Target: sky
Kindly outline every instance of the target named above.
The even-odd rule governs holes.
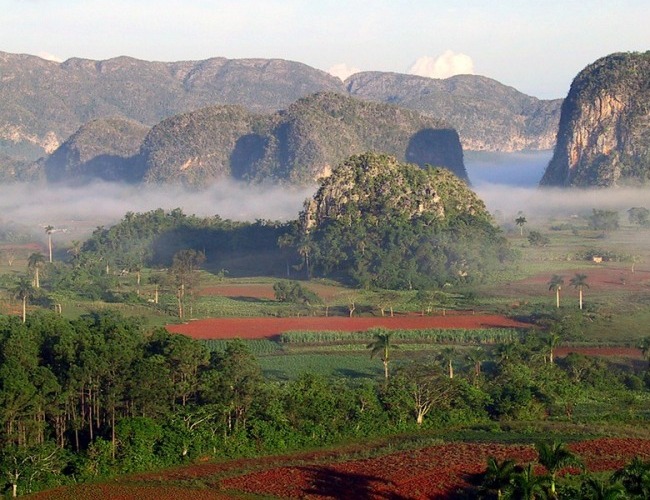
[[[102,60],[124,55],[140,59],[161,61],[200,60],[212,57],[241,58],[279,58],[301,62],[342,77],[356,71],[387,71],[442,78],[461,73],[484,75],[538,98],[560,98],[566,96],[573,78],[583,68],[600,57],[620,51],[645,51],[650,49],[650,0],[539,0],[533,1],[521,0],[381,0],[369,1],[347,0],[243,0],[223,1],[187,0],[0,0],[0,51],[30,54],[61,61],[73,57]]]

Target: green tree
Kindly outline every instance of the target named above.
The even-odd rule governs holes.
[[[61,459],[61,450],[49,443],[25,447],[9,447],[0,451],[0,468],[12,489],[12,497],[32,493],[37,485],[38,481],[48,477],[55,477],[60,475],[63,465]]]
[[[545,235],[538,231],[530,231],[528,238],[529,244],[532,246],[539,246],[543,247],[548,245],[550,243],[550,239]]]
[[[454,369],[453,364],[458,355],[457,350],[453,347],[449,346],[442,349],[440,353],[440,356],[446,366],[449,379],[454,379]]]
[[[556,308],[560,308],[560,292],[564,283],[564,278],[560,275],[554,274],[548,283],[549,287],[549,291],[554,291],[556,295]]]
[[[564,443],[557,441],[550,443],[540,442],[535,445],[538,453],[538,462],[546,468],[549,473],[550,481],[550,491],[554,497],[556,493],[556,475],[562,469],[568,466],[576,466],[582,468],[582,462],[575,454],[568,449]]]
[[[650,210],[644,207],[633,207],[628,210],[628,217],[630,222],[642,226],[646,226],[650,225]]]
[[[49,259],[49,263],[53,263],[52,239],[52,234],[54,231],[54,226],[50,225],[45,226],[45,231],[48,237],[48,243]]]
[[[390,351],[392,346],[391,343],[392,332],[387,331],[379,328],[373,331],[373,341],[367,345],[367,348],[372,350],[370,354],[371,360],[375,355],[379,355],[384,367],[385,380],[388,381],[389,375],[389,371]]]
[[[17,299],[21,301],[22,309],[22,313],[21,315],[23,324],[26,322],[26,308],[29,298],[33,296],[34,290],[30,280],[25,277],[21,277],[18,282],[14,288],[14,295]]]
[[[248,347],[242,341],[233,341],[228,344],[224,352],[212,354],[209,370],[205,372],[201,380],[201,398],[204,402],[219,404],[223,409],[228,434],[245,428],[249,412],[262,383],[262,376],[260,366]]]
[[[508,489],[508,494],[513,498],[524,500],[530,500],[543,499],[547,497],[546,490],[548,482],[545,477],[535,475],[534,470],[534,465],[530,463],[523,467],[512,476],[511,484]]]
[[[504,493],[510,485],[516,470],[516,465],[514,461],[509,459],[498,461],[495,457],[491,456],[487,458],[487,467],[482,479],[480,490],[484,492],[494,492],[499,500],[504,497]]]
[[[581,482],[580,494],[582,499],[589,500],[623,500],[627,498],[626,491],[622,484],[617,482],[613,482],[600,478],[592,476],[588,476]]]
[[[522,215],[518,216],[515,220],[516,225],[520,228],[520,236],[523,236],[523,229],[527,221],[526,217]]]
[[[197,272],[199,268],[205,260],[205,255],[201,252],[189,249],[185,249],[178,252],[174,255],[170,272],[174,280],[178,305],[178,315],[181,319],[185,317],[185,297],[190,290],[196,285],[198,278]]]
[[[619,229],[619,213],[615,211],[592,209],[592,215],[588,219],[590,227],[595,230],[608,231]]]
[[[579,273],[576,273],[574,277],[570,281],[570,285],[577,289],[579,293],[579,307],[582,311],[583,307],[583,288],[589,288],[589,286],[586,282],[587,278],[587,275]]]
[[[424,417],[430,412],[432,408],[443,409],[449,406],[453,393],[453,381],[440,371],[440,367],[414,362],[404,367],[397,377],[392,377],[394,381],[399,384],[401,391],[408,395],[417,425],[423,425]]]
[[[554,356],[555,348],[559,345],[561,338],[559,334],[551,330],[544,340],[544,344],[548,350],[548,360],[551,365],[554,363]]]
[[[637,496],[640,498],[650,498],[650,461],[643,461],[640,457],[636,456],[622,468],[617,470],[612,476],[612,480],[621,482],[628,494]]]
[[[472,363],[473,369],[473,373],[474,385],[478,385],[479,378],[481,374],[481,366],[482,362],[486,360],[486,354],[484,349],[480,346],[471,349],[467,352],[466,357],[467,360]]]
[[[34,276],[33,285],[36,289],[40,288],[40,272],[43,268],[45,264],[45,257],[41,252],[37,252],[31,254],[28,259],[28,268],[32,271]]]

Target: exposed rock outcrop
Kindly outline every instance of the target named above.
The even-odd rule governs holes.
[[[643,53],[616,53],[600,59],[587,67],[577,75],[563,104],[555,151],[541,181],[542,186],[574,186],[578,187],[636,185],[650,183],[650,51]]]

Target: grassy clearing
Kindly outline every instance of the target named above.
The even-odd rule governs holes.
[[[383,375],[383,367],[380,360],[370,359],[369,354],[365,353],[345,353],[297,354],[259,357],[258,359],[265,377],[270,379],[283,380],[294,379],[305,373],[311,373],[326,376],[353,378],[363,378],[380,379]]]

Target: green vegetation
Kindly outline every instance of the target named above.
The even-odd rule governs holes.
[[[348,170],[375,191],[354,191],[356,202],[328,212],[337,184],[321,207],[308,204],[301,221],[284,224],[265,221],[246,223],[184,215],[181,210],[128,213],[115,227],[98,227],[87,241],[62,245],[50,229],[42,238],[55,237],[53,263],[36,247],[5,243],[0,264],[0,451],[5,493],[24,493],[72,481],[83,481],[186,463],[196,459],[261,455],[389,436],[454,436],[460,439],[484,439],[532,441],[551,428],[571,437],[612,435],[614,427],[645,429],[650,418],[648,261],[648,228],[632,219],[606,231],[592,226],[590,216],[527,220],[526,233],[548,234],[544,248],[531,244],[514,221],[501,232],[476,198],[446,172],[397,167],[397,162],[370,155],[349,160]],[[271,339],[195,341],[157,327],[167,323],[204,317],[333,316],[375,317],[436,316],[446,319],[474,313],[501,313],[531,325],[523,329],[454,329],[285,332]],[[607,358],[566,351],[587,346],[637,347],[636,355]],[[324,279],[305,279],[309,270],[321,273],[327,247],[343,262]],[[599,486],[594,482],[562,479],[556,474],[558,496]],[[398,200],[391,188],[401,182],[403,192],[437,192],[441,204],[415,198]],[[531,489],[535,478],[525,466],[507,488]],[[405,175],[385,178],[373,170],[377,157]],[[375,270],[390,268],[397,289],[381,288]],[[549,480],[540,483],[544,490],[553,490],[553,465],[548,461]],[[396,253],[385,252],[382,241],[392,241]],[[402,263],[393,256],[411,254],[415,260]],[[318,247],[317,243],[348,241],[348,248],[335,244]],[[401,254],[395,249],[406,242],[415,245]],[[365,181],[365,168],[378,185]],[[347,286],[333,279],[345,273]],[[298,231],[314,222],[307,234]]]
[[[246,343],[239,341],[210,345],[158,329],[146,330],[140,322],[109,312],[82,316],[68,321],[53,313],[30,314],[24,324],[19,317],[0,317],[0,436],[4,461],[31,454],[32,462],[12,462],[16,474],[7,479],[6,488],[21,494],[68,481],[70,473],[78,481],[178,464],[204,456],[227,457],[286,451],[385,435],[487,424],[493,421],[552,421],[586,425],[595,422],[634,422],[642,426],[650,416],[650,379],[644,365],[640,370],[576,355],[550,363],[547,343],[537,335],[495,345],[478,357],[463,355],[463,348],[441,348],[435,356],[424,352],[408,354],[392,349],[390,378],[363,345],[359,355],[319,355],[332,362],[330,375],[318,375],[312,364],[315,355],[277,355],[267,342]],[[549,450],[558,459],[551,463],[540,450],[540,460],[552,474],[569,459]],[[292,374],[274,372],[268,361],[283,356],[282,365],[294,365]],[[388,360],[381,332],[375,332],[373,345]],[[247,345],[255,345],[261,356],[258,362]]]
[[[511,256],[506,241],[492,222],[481,200],[457,177],[442,169],[423,170],[411,165],[400,164],[394,158],[369,153],[351,158],[337,167],[330,177],[324,180],[313,201],[306,204],[293,244],[304,256],[309,275],[333,276],[364,288],[375,287],[387,289],[438,288],[446,284],[475,283],[483,281],[504,266]]]

